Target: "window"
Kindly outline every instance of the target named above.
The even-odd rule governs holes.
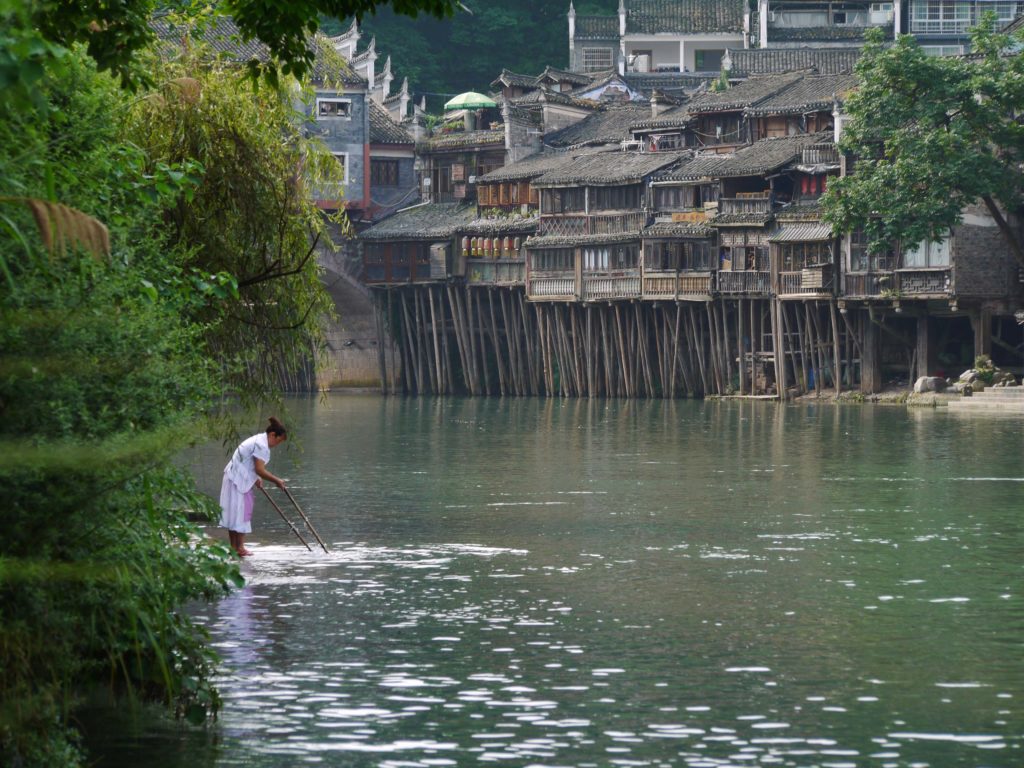
[[[582,48],[583,68],[584,72],[591,72],[611,69],[613,65],[612,48]]]
[[[399,183],[399,161],[396,159],[385,159],[371,158],[371,185],[376,187],[385,186],[396,187]]]
[[[351,101],[348,99],[334,99],[328,98],[324,99],[318,98],[316,102],[317,109],[316,114],[318,119],[342,118],[348,120],[351,116]]]
[[[965,46],[961,45],[925,45],[921,48],[925,54],[931,56],[958,56],[965,53]]]
[[[627,187],[601,187],[591,188],[590,210],[632,210],[642,207],[642,188],[638,185],[632,185]]]
[[[890,246],[880,252],[870,253],[868,249],[868,239],[866,233],[862,230],[857,230],[850,234],[850,272],[863,272],[890,271],[894,269],[895,263],[895,250]]]
[[[970,4],[964,0],[913,0],[911,7],[911,32],[916,33],[956,34],[965,32],[971,25]]]
[[[592,247],[583,249],[583,270],[590,272],[600,272],[614,270],[635,269],[638,264],[639,248],[635,245],[630,244],[626,245]]]
[[[333,155],[342,168],[342,177],[343,183],[348,183],[348,170],[347,153],[333,152]]]
[[[581,188],[555,188],[543,190],[543,213],[583,212],[585,204],[585,190]]]
[[[787,243],[779,246],[780,267],[781,271],[797,271],[810,266],[828,264],[832,263],[832,252],[830,243],[826,241],[818,242],[796,243]]]
[[[541,272],[558,272],[573,271],[575,263],[573,249],[548,249],[531,252],[531,266],[534,271]]]
[[[695,53],[695,70],[699,72],[704,72],[719,71],[721,68],[721,63],[724,50],[697,50]]]
[[[922,242],[905,249],[902,260],[904,268],[948,267],[950,263],[950,238],[946,237],[937,242],[929,241]]]

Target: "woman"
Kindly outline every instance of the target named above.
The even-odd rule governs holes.
[[[288,435],[283,424],[274,417],[270,417],[266,431],[248,438],[239,445],[224,470],[220,499],[222,510],[220,526],[228,529],[230,544],[241,558],[253,554],[244,545],[245,534],[251,531],[251,521],[253,505],[253,486],[263,488],[263,479],[273,483],[282,489],[286,488],[284,481],[267,470],[266,465],[270,458],[270,450],[286,440]]]

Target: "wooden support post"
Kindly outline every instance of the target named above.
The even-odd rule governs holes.
[[[861,364],[861,391],[865,393],[872,393],[882,390],[881,376],[880,345],[880,333],[877,325],[866,312],[862,318],[863,332]]]
[[[833,372],[835,392],[837,398],[842,394],[842,366],[840,347],[840,342],[838,326],[836,315],[836,305],[835,300],[830,299],[828,303],[833,344]]]

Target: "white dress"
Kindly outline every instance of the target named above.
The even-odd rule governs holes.
[[[258,477],[255,470],[255,459],[260,459],[266,464],[271,459],[267,433],[260,433],[245,440],[237,448],[224,470],[220,499],[222,510],[220,526],[236,532],[245,533],[251,532],[251,518],[253,498],[252,490]]]

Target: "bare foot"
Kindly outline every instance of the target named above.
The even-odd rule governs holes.
[[[244,547],[236,551],[240,557],[245,557],[250,556],[254,553],[250,550]]]

